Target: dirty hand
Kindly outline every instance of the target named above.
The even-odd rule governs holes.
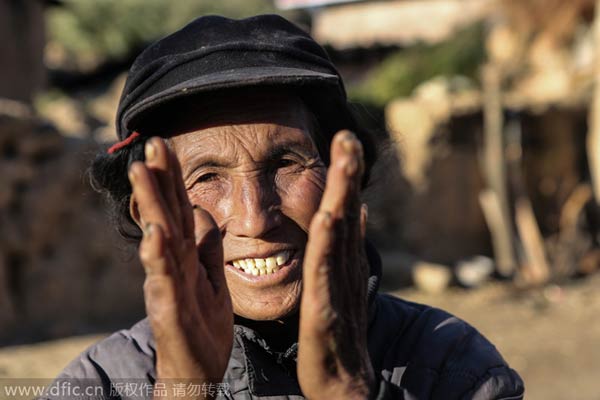
[[[364,166],[362,145],[351,132],[343,131],[337,133],[332,142],[330,163],[325,190],[319,208],[311,223],[303,266],[303,291],[301,301],[298,358],[298,379],[304,395],[310,399],[367,399],[372,391],[374,376],[367,349],[367,290],[368,268],[364,246],[364,239],[366,223],[366,206],[360,204],[359,193]]]
[[[144,234],[139,249],[140,257],[145,270],[144,295],[147,313],[156,344],[157,361],[156,366],[158,382],[165,382],[169,397],[174,396],[168,385],[186,383],[221,383],[230,356],[233,334],[233,315],[231,302],[224,275],[221,235],[212,217],[204,210],[192,207],[187,197],[177,159],[160,138],[152,138],[147,141],[145,149],[146,162],[135,162],[130,166],[129,177],[132,187],[132,214],[144,229]]]

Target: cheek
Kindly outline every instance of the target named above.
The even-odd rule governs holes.
[[[229,186],[219,183],[220,184],[206,185],[202,186],[198,185],[187,191],[188,199],[192,205],[197,205],[208,211],[219,226],[221,221],[224,217],[225,212],[223,208],[222,200],[230,197]]]
[[[278,185],[278,190],[280,198],[282,213],[294,221],[307,233],[313,216],[318,210],[324,189],[325,175],[325,171],[318,170],[308,170],[288,182],[284,185]]]

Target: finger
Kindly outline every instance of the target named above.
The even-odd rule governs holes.
[[[169,274],[169,270],[173,266],[169,266],[166,254],[165,239],[162,228],[158,225],[148,223],[144,228],[143,233],[143,237],[140,243],[139,250],[140,259],[146,273],[146,275],[164,275]]]
[[[354,320],[355,314],[362,303],[363,293],[366,289],[366,277],[368,273],[363,264],[361,258],[366,230],[366,208],[361,206],[360,197],[360,185],[364,168],[362,145],[358,139],[351,133],[347,131],[337,133],[332,143],[331,154],[332,163],[328,173],[326,187],[321,204],[321,210],[329,210],[335,218],[332,224],[336,239],[330,244],[330,275],[336,278],[330,282],[330,300],[331,306],[337,313],[338,322],[335,336],[346,335],[347,324]]]
[[[333,139],[331,151],[331,165],[328,171],[326,186],[319,210],[330,212],[334,219],[333,224],[336,230],[336,240],[333,244],[335,257],[335,261],[332,265],[332,274],[337,277],[339,284],[349,290],[356,286],[354,282],[360,277],[355,276],[353,269],[356,251],[361,246],[360,213],[360,184],[362,173],[362,146],[356,137],[349,131],[340,131]],[[340,296],[335,295],[332,300],[336,306],[343,306],[339,302]]]
[[[349,319],[357,321],[363,319],[357,317],[364,304],[366,298],[367,282],[369,274],[369,268],[365,252],[365,245],[366,229],[368,214],[368,209],[366,204],[361,204],[359,212],[359,218],[352,220],[346,219],[340,223],[345,229],[337,228],[346,235],[345,241],[337,241],[335,245],[336,253],[336,261],[340,261],[335,264],[336,287],[337,291],[333,297],[332,302],[344,315],[348,315]]]
[[[132,196],[135,198],[141,219],[146,223],[150,223],[156,225],[160,225],[166,238],[170,240],[174,238],[177,239],[177,235],[178,231],[176,230],[171,216],[168,212],[166,203],[160,191],[154,175],[142,162],[133,162],[129,170],[129,179],[132,186]]]
[[[149,224],[144,230],[144,236],[139,248],[140,258],[146,273],[146,278],[144,284],[144,297],[147,313],[150,318],[150,321],[154,324],[158,322],[162,325],[166,323],[170,318],[176,321],[176,311],[177,302],[176,279],[171,273],[174,269],[174,260],[165,244],[165,237],[161,227],[157,225]]]
[[[144,230],[144,236],[140,245],[140,257],[146,273],[146,278],[144,284],[144,297],[147,313],[149,317],[155,334],[165,337],[178,335],[178,327],[180,323],[190,323],[191,317],[199,312],[198,304],[193,296],[196,291],[195,285],[199,269],[193,248],[187,252],[194,260],[186,260],[184,269],[188,276],[179,276],[181,268],[177,268],[176,262],[169,249],[165,244],[166,239],[160,226],[149,224]],[[199,329],[197,323],[194,329]],[[192,247],[196,246],[192,243]]]
[[[216,223],[210,214],[205,210],[200,207],[196,206],[193,209],[196,243],[198,258],[201,264],[205,267],[209,280],[213,286],[214,290],[217,291],[226,286],[225,282],[224,269],[223,250],[221,233]]]
[[[182,267],[178,266],[179,262],[176,262],[170,249],[166,244],[166,239],[163,230],[159,225],[151,224],[147,224],[144,230],[144,235],[140,244],[139,253],[142,264],[146,273],[146,279],[152,280],[157,277],[157,279],[166,278],[170,284],[174,285],[175,297],[179,297],[186,291],[182,289],[181,283],[185,281],[181,271]]]
[[[320,207],[321,210],[330,212],[334,217],[338,218],[343,217],[345,213],[350,212],[354,217],[358,217],[358,200],[360,180],[362,176],[363,165],[362,156],[362,147],[360,143],[353,134],[348,131],[340,131],[334,138],[332,142],[331,153],[331,164],[327,174],[327,181]]]
[[[301,319],[305,319],[305,328],[316,329],[316,333],[325,333],[333,322],[334,315],[332,313],[329,279],[331,272],[332,254],[333,244],[335,240],[335,233],[333,227],[333,219],[330,213],[325,211],[319,211],[314,216],[310,226],[308,243],[307,243],[303,265],[303,288],[301,314]]]
[[[183,228],[183,235],[185,238],[194,239],[194,218],[192,208],[186,191],[180,164],[173,151],[169,152],[172,160],[171,163],[172,167],[171,169],[174,176],[174,182],[176,194],[180,207],[182,220],[181,225]]]
[[[182,232],[182,214],[180,208],[180,203],[177,196],[175,183],[176,179],[181,179],[181,176],[175,176],[173,171],[172,158],[168,149],[163,139],[156,137],[152,137],[145,143],[145,152],[146,164],[155,175],[159,190],[164,197],[167,208],[167,212],[171,214],[175,229]]]
[[[298,365],[323,366],[327,368],[335,364],[335,353],[332,347],[334,330],[337,317],[331,303],[329,279],[331,271],[331,249],[336,236],[332,227],[333,219],[329,212],[319,211],[314,216],[309,229],[309,236],[303,266],[303,285],[300,312],[299,337],[300,350],[298,354]]]

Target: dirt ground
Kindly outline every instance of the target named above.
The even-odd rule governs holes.
[[[596,276],[564,286],[553,286],[538,292],[520,293],[505,285],[491,284],[482,289],[470,291],[456,289],[441,295],[433,296],[410,290],[395,293],[406,299],[439,307],[449,311],[472,324],[494,343],[512,367],[520,373],[526,384],[526,400],[600,400],[600,274]]]
[[[538,292],[518,292],[506,284],[492,283],[480,289],[470,291],[454,289],[439,295],[428,295],[412,289],[394,292],[403,298],[443,308],[470,322],[494,342],[508,361],[524,377],[527,393],[526,398],[533,400],[600,400],[600,274],[574,282],[564,286],[553,286]],[[49,378],[55,376],[65,364],[87,346],[100,339],[103,335],[76,337],[24,346],[0,348],[0,377],[28,377]]]

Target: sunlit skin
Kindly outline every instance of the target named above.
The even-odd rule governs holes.
[[[226,369],[232,343],[233,313],[253,321],[282,319],[299,315],[298,340],[298,380],[306,398],[365,398],[372,389],[373,375],[366,348],[366,279],[368,270],[363,247],[366,213],[359,200],[359,190],[363,167],[361,143],[349,132],[338,132],[331,144],[331,166],[325,167],[310,134],[310,119],[307,110],[297,98],[279,92],[247,97],[216,98],[202,108],[204,117],[193,130],[164,139],[151,138],[146,145],[146,161],[133,163],[129,175],[133,190],[131,206],[132,216],[145,231],[140,247],[140,257],[147,274],[144,289],[147,313],[156,342],[157,378],[168,382],[169,378],[219,382]],[[278,272],[269,275],[253,276],[233,267],[231,261],[242,258],[264,258],[283,249],[291,251],[292,257]]]
[[[254,320],[271,320],[284,317],[297,310],[301,291],[301,267],[310,223],[319,206],[325,185],[326,169],[309,134],[302,104],[292,98],[283,98],[271,103],[261,103],[251,109],[244,108],[228,119],[228,125],[217,125],[173,137],[170,143],[181,165],[184,183],[190,202],[200,206],[211,214],[222,233],[226,276],[235,314]],[[231,261],[246,258],[265,258],[285,248],[294,252],[291,262],[275,274],[254,277],[232,266]]]

